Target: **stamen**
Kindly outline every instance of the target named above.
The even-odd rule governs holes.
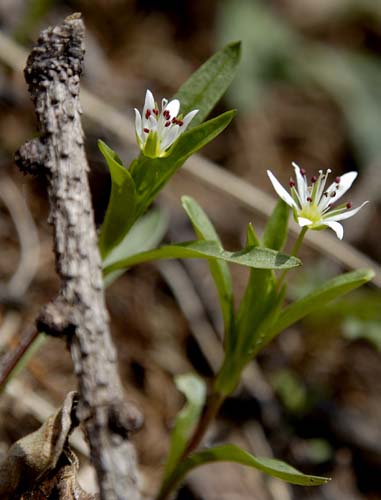
[[[152,111],[157,117],[159,114],[159,110],[157,109],[153,109]]]
[[[336,196],[336,191],[334,191],[329,195],[333,198]]]
[[[307,202],[312,202],[312,198],[311,197],[307,197]]]
[[[180,127],[183,126],[183,121],[181,120],[177,120],[177,123]]]
[[[346,208],[349,209],[351,209],[353,205],[351,204],[353,203],[349,202],[346,204]]]
[[[313,177],[312,175],[311,182],[311,183],[315,184],[316,183],[318,178],[317,177],[315,174]]]
[[[302,176],[306,176],[306,172],[305,169],[301,168],[300,167],[300,172]]]
[[[328,197],[328,192],[326,191],[322,194],[326,197]]]
[[[163,115],[166,120],[170,120],[170,112],[167,110],[166,109],[163,113]]]
[[[149,128],[145,128],[142,130],[146,133],[149,133],[150,132]]]
[[[167,127],[168,127],[172,124],[171,123],[170,121],[166,121],[164,126]]]
[[[289,183],[290,188],[291,188],[295,187],[296,183],[295,182],[291,177]]]
[[[339,184],[341,179],[340,176],[337,176],[335,179],[335,183],[338,184]]]
[[[151,110],[147,109],[145,114],[145,118],[148,119],[149,119],[149,118],[151,115]]]

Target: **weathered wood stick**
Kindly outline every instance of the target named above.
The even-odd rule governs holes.
[[[21,170],[45,177],[47,181],[50,210],[49,221],[53,227],[56,259],[56,268],[61,280],[61,288],[58,297],[44,308],[37,322],[39,330],[49,334],[66,336],[71,353],[75,371],[79,381],[80,402],[79,407],[79,418],[84,423],[91,450],[91,458],[97,472],[101,498],[105,500],[137,500],[141,497],[138,490],[135,452],[127,436],[135,423],[133,414],[124,400],[122,387],[117,368],[116,353],[110,335],[108,316],[105,305],[101,265],[87,176],[88,167],[84,147],[84,137],[80,119],[79,86],[84,54],[84,25],[78,13],[67,18],[61,25],[42,32],[27,61],[25,76],[35,108],[40,136],[24,144],[17,153],[16,160]]]

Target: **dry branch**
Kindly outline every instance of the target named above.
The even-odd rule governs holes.
[[[129,431],[134,427],[136,416],[125,403],[121,384],[117,370],[116,352],[110,336],[108,316],[105,306],[101,266],[87,176],[88,165],[85,155],[83,133],[80,117],[79,85],[84,53],[84,26],[79,14],[68,17],[60,26],[43,31],[27,62],[25,76],[36,112],[40,137],[32,140],[23,145],[16,156],[16,160],[21,170],[46,177],[50,207],[49,221],[53,225],[57,272],[61,279],[61,288],[57,299],[46,306],[38,319],[38,328],[49,334],[66,336],[79,382],[80,400],[78,414],[86,429],[91,451],[91,459],[96,469],[102,499],[113,500],[136,500],[140,498],[138,490],[135,452],[128,438]]]

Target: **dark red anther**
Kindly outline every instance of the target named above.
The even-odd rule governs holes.
[[[167,110],[166,109],[163,113],[163,115],[166,120],[170,120],[170,112]]]
[[[296,185],[294,180],[291,178],[290,179],[289,184],[290,188],[296,187],[294,186]]]
[[[333,205],[333,203],[329,203],[328,206],[328,208],[331,208]]]
[[[311,197],[307,197],[307,201],[310,202],[312,202],[312,198]]]
[[[177,122],[177,126],[178,124],[180,127],[183,126],[183,121],[181,120],[177,120],[176,124]]]
[[[341,179],[340,176],[337,176],[335,179],[335,183],[338,184],[339,184]]]
[[[149,133],[151,131],[147,128],[145,128],[143,129],[145,133]]]
[[[337,194],[336,191],[333,191],[330,195],[333,199],[336,195]]]
[[[311,182],[312,183],[314,183],[312,184],[316,183],[317,179],[318,179],[316,175],[314,175],[313,177],[312,175]]]
[[[302,168],[300,168],[300,172],[302,176],[305,176],[306,174],[306,170]]]
[[[328,197],[328,192],[327,191],[322,194],[326,197]]]
[[[177,122],[177,118],[175,117],[173,118],[172,119],[172,123],[176,124]]]
[[[346,208],[349,209],[351,209],[353,205],[351,204],[353,203],[349,202],[346,204]]]
[[[157,109],[153,109],[152,111],[157,117],[159,114],[159,110]]]
[[[165,127],[169,127],[171,124],[171,122],[170,121],[166,121],[165,123]]]
[[[151,110],[147,109],[145,114],[145,118],[148,119],[149,119],[149,118],[151,115]]]

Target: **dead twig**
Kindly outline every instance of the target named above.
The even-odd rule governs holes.
[[[48,334],[65,336],[71,352],[75,371],[78,377],[80,397],[78,415],[86,429],[91,451],[91,459],[97,472],[101,498],[109,500],[136,500],[140,498],[138,488],[135,452],[129,440],[129,432],[136,424],[136,417],[125,403],[120,379],[118,375],[116,353],[110,336],[108,316],[104,300],[102,272],[87,176],[88,165],[85,155],[83,133],[80,117],[79,87],[84,51],[84,26],[79,14],[67,18],[60,26],[43,31],[27,62],[25,76],[36,112],[40,137],[24,144],[15,157],[21,170],[47,177],[50,212],[49,220],[53,227],[57,270],[61,280],[61,289],[57,298],[45,307],[37,322],[38,330]]]

